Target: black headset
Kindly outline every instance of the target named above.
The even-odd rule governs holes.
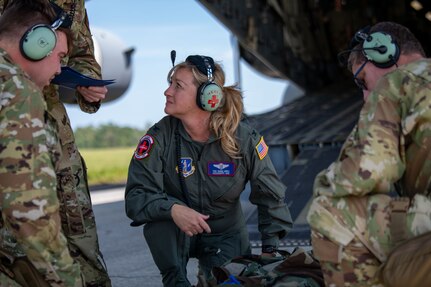
[[[369,34],[364,32],[363,33],[363,29],[355,34],[355,39],[360,42],[362,41],[362,51],[365,57],[377,67],[380,68],[387,68],[392,66],[396,64],[400,56],[400,49],[398,45],[394,39],[388,33],[382,32],[374,32]]]
[[[68,15],[63,11],[54,22],[50,25],[42,24],[38,24],[34,25],[27,30],[22,37],[20,41],[20,50],[23,56],[27,59],[33,61],[38,61],[43,59],[51,54],[56,45],[57,41],[57,36],[55,30],[62,26],[63,22],[67,19]]]
[[[215,67],[214,60],[210,57],[198,55],[191,55],[186,58],[186,62],[193,64],[202,74],[207,75],[207,81],[199,86],[197,92],[196,102],[198,106],[202,109],[206,111],[214,111],[220,106],[223,96],[222,88],[214,82],[213,72],[215,71]]]

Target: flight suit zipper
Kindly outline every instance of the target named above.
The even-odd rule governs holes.
[[[203,214],[205,214],[204,209],[204,193],[202,189],[203,189],[205,180],[205,175],[203,169],[202,171],[201,158],[203,153],[206,147],[206,143],[202,148],[198,155],[197,166],[198,171],[199,175],[198,180],[198,194],[199,198],[200,212]]]

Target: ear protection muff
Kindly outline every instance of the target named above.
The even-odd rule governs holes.
[[[41,60],[51,54],[56,45],[57,41],[56,29],[61,26],[61,25],[68,15],[64,13],[50,26],[45,24],[37,24],[29,28],[24,34],[20,41],[20,49],[23,56],[27,59],[33,61],[37,61]]]
[[[216,83],[212,82],[207,82],[203,84],[198,88],[198,90],[196,99],[197,101],[197,105],[204,110],[209,111],[215,111],[220,105],[223,96],[222,91],[222,90]]]
[[[365,35],[360,36],[364,40],[362,45],[364,56],[376,66],[380,68],[387,68],[395,65],[399,58],[400,54],[400,50],[398,44],[392,39],[391,35],[384,32],[375,32],[368,35],[364,34]]]
[[[222,88],[214,82],[213,71],[215,71],[215,67],[213,59],[211,57],[196,55],[194,56],[187,56],[186,62],[191,63],[197,67],[199,71],[207,76],[207,81],[199,86],[197,92],[196,102],[198,106],[202,109],[206,111],[214,111],[220,106],[223,96]]]

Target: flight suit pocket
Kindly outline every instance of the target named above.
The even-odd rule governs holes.
[[[212,201],[230,202],[231,203],[236,201],[244,189],[246,180],[245,179],[245,170],[243,166],[239,166],[236,170],[234,176],[223,176],[211,177],[211,187],[209,192],[209,196]]]
[[[276,180],[271,177],[275,176],[270,169],[266,167],[262,173],[266,175],[261,177],[257,184],[259,188],[262,192],[266,194],[270,197],[278,201],[284,198],[284,192],[287,188],[282,184],[280,180]]]

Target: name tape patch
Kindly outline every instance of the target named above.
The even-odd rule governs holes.
[[[234,176],[235,172],[235,164],[231,162],[211,162],[209,163],[208,164],[208,176]]]

